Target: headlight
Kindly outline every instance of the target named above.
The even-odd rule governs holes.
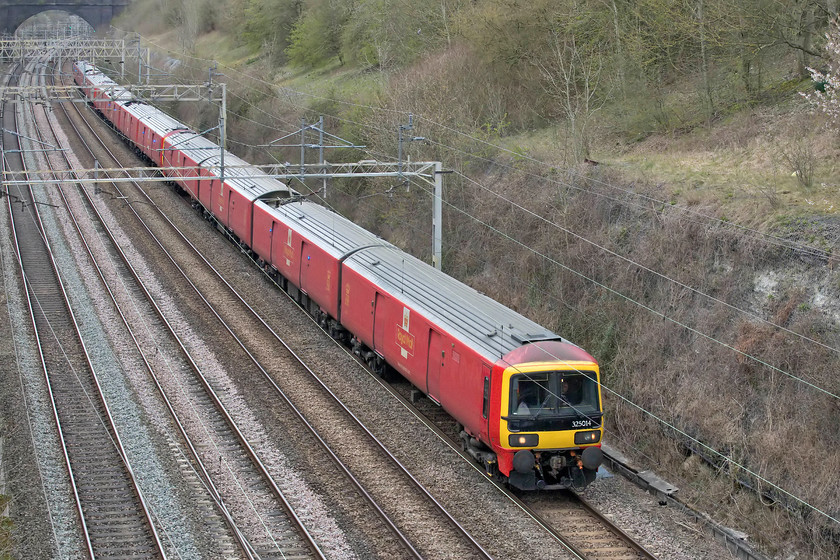
[[[576,432],[574,438],[574,442],[576,445],[591,444],[598,443],[600,439],[601,432],[596,430],[597,431],[584,431]]]
[[[509,434],[509,445],[512,447],[536,447],[539,443],[539,434]]]

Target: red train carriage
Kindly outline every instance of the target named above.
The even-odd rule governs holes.
[[[74,64],[75,81],[113,125],[153,161],[165,167],[199,167],[198,171],[168,171],[175,181],[210,215],[256,256],[260,264],[336,337],[345,340],[377,373],[391,366],[459,421],[464,449],[484,466],[489,475],[501,476],[520,489],[572,487],[583,488],[593,480],[601,461],[602,413],[598,363],[584,350],[395,247],[335,213],[309,201],[292,199],[297,193],[226,151],[225,181],[221,180],[219,147],[148,104],[139,102],[86,62]]]
[[[587,486],[600,463],[601,409],[597,362],[585,351],[489,298],[407,254],[333,212],[307,201],[273,205],[256,203],[253,247],[266,266],[282,275],[295,295],[334,332],[345,329],[355,351],[376,371],[388,364],[437,402],[463,426],[462,436],[466,451],[483,463],[489,474],[505,475],[518,488]]]

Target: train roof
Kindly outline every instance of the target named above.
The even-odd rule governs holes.
[[[92,65],[86,61],[77,61],[75,64],[85,75],[92,85],[105,88],[109,88],[109,96],[113,99],[122,102],[129,101],[134,98],[133,94],[115,82],[109,77]]]
[[[287,197],[298,193],[282,182],[272,177],[257,167],[243,160],[234,154],[225,150],[225,184],[241,193],[251,201],[279,194]],[[175,146],[188,157],[217,177],[221,176],[221,157],[219,145],[204,137],[192,131],[188,130],[181,124],[182,131],[174,133],[167,137],[165,146]]]
[[[170,132],[186,128],[184,124],[150,104],[141,101],[137,101],[133,103],[123,103],[124,109],[132,114],[147,127],[155,131],[159,136],[163,136]]]
[[[85,61],[77,61],[76,64],[93,86],[114,87],[112,97],[120,102],[124,109],[160,137],[166,137],[163,148],[175,146],[200,166],[205,168],[218,178],[221,174],[221,156],[218,145],[190,129],[186,125],[152,105],[137,99],[130,91],[121,87],[94,66]],[[225,151],[225,184],[240,192],[250,201],[279,194],[287,197],[297,193],[282,182],[273,178],[258,168],[246,162],[229,151]]]
[[[381,288],[385,293],[398,294],[401,299],[428,317],[432,322],[475,349],[489,361],[493,362],[528,343],[551,340],[570,342],[461,282],[423,262],[338,214],[307,200],[279,205],[258,200],[276,193],[297,194],[292,189],[231,153],[225,151],[225,183],[267,208],[337,258],[345,258],[345,264]],[[123,102],[123,106],[161,136],[168,135],[166,145],[175,145],[194,161],[219,177],[221,161],[218,145],[190,130],[183,124],[151,105],[140,102]],[[94,85],[117,86],[112,80],[84,61],[78,63]],[[133,98],[129,91],[123,90],[125,94]]]
[[[527,343],[548,340],[563,340],[558,335],[461,282],[393,246],[376,246],[359,251],[348,258],[346,264],[364,275],[389,292],[400,294],[401,298],[416,306],[444,329],[470,345],[490,360],[496,360]]]
[[[338,258],[346,256],[345,265],[361,274],[387,293],[396,294],[409,305],[429,317],[431,321],[475,349],[492,363],[528,342],[551,340],[570,342],[487,296],[416,258],[334,212],[312,202],[303,201],[283,205],[270,209],[298,231]]]
[[[284,203],[278,206],[260,201],[256,203],[266,208],[285,222],[292,226],[303,235],[316,243],[319,247],[338,259],[360,248],[375,245],[385,245],[392,246],[391,244],[340,215],[320,205],[303,199],[294,202]]]

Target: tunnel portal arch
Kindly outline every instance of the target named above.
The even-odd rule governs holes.
[[[0,0],[0,33],[12,34],[20,25],[31,17],[45,11],[54,10],[63,11],[77,16],[85,20],[95,29],[105,26],[129,4],[130,0],[89,0],[75,2],[71,0],[28,0]]]

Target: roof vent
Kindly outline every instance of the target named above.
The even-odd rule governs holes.
[[[548,332],[544,332],[540,333],[528,334],[511,333],[511,338],[519,343],[524,344],[541,341],[562,340],[561,337]]]

